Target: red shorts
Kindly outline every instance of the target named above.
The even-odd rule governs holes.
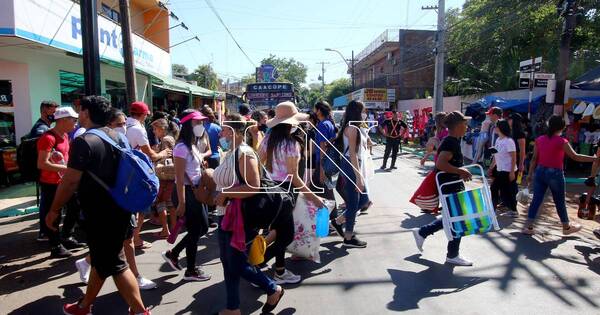
[[[159,190],[157,198],[156,203],[166,203],[168,207],[169,206],[172,206],[172,194],[175,187],[175,185],[174,181],[168,181],[160,180],[159,186]]]

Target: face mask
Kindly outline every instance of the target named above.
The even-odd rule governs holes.
[[[367,114],[366,113],[362,113],[361,116],[363,121],[366,121],[367,119]]]
[[[124,135],[126,134],[126,128],[123,126],[119,127],[117,127],[113,129],[115,131]]]
[[[195,136],[199,138],[203,136],[205,129],[203,125],[201,124],[193,127],[193,132]]]
[[[226,138],[224,137],[220,137],[222,138],[219,138],[219,142],[222,149],[226,151],[229,150],[230,146],[230,141]]]

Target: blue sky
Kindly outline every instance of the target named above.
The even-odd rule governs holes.
[[[257,64],[271,53],[281,57],[292,57],[308,66],[307,84],[316,82],[321,71],[320,61],[329,62],[325,67],[325,79],[326,83],[338,78],[347,77],[345,65],[338,54],[323,50],[327,48],[339,49],[349,59],[352,50],[357,54],[387,28],[436,29],[437,16],[434,10],[421,11],[422,5],[436,5],[438,0],[304,0],[300,1],[278,0],[211,0],[214,6],[238,42],[250,57],[249,61],[237,47],[204,0],[169,0],[169,7],[189,28],[189,32],[179,27],[171,30],[171,45],[175,44],[195,35],[202,41],[191,41],[173,48],[171,52],[172,62],[186,65],[191,71],[199,64],[211,63],[221,78],[229,78],[232,82],[246,74],[254,72],[254,66],[251,62]],[[446,0],[446,9],[461,7],[465,0]]]

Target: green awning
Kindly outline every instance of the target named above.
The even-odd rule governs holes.
[[[189,94],[190,92],[194,95],[203,97],[214,98],[218,97],[220,95],[219,92],[211,90],[182,81],[172,78],[167,77],[154,73],[147,73],[151,76],[152,84],[155,87],[160,88],[165,90],[179,92]]]

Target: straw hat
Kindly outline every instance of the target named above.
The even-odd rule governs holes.
[[[299,113],[297,107],[291,101],[287,101],[281,103],[276,106],[275,111],[275,117],[267,121],[266,124],[268,128],[272,128],[278,124],[282,124],[298,125],[302,121],[308,120],[309,116],[308,114]]]
[[[573,111],[574,114],[583,114],[583,113],[587,107],[586,103],[584,102],[580,102],[575,108]]]
[[[598,120],[599,118],[600,120],[600,106],[596,107],[593,114],[593,118]]]
[[[594,104],[590,103],[587,107],[583,113],[583,116],[591,116],[594,112],[595,108]]]

